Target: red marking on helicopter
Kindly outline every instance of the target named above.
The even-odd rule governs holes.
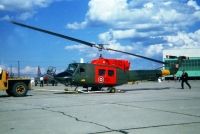
[[[115,85],[116,83],[117,76],[116,75],[116,69],[115,67],[111,67],[106,65],[96,65],[95,68],[95,83],[98,84],[103,84],[101,83],[108,85]]]
[[[127,60],[112,59],[108,59],[100,57],[100,58],[92,60],[91,63],[93,64],[106,65],[114,67],[119,68],[125,71],[128,71],[130,67],[130,62]]]
[[[100,76],[98,78],[98,82],[100,83],[104,83],[104,77]]]

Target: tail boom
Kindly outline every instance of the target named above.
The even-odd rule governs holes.
[[[169,67],[169,69],[157,70],[130,70],[129,73],[129,81],[134,81],[149,80],[156,80],[160,77],[162,77],[170,75],[175,75],[181,66],[184,59],[188,59],[184,56],[181,56],[177,58],[176,59],[175,63],[172,64],[166,63]]]

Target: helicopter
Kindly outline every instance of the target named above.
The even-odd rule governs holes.
[[[169,66],[169,69],[155,70],[130,70],[130,63],[128,60],[116,59],[104,58],[101,54],[99,58],[91,60],[91,63],[73,63],[69,64],[66,70],[60,73],[52,75],[49,74],[49,78],[50,77],[58,82],[63,84],[67,86],[74,86],[75,90],[79,87],[88,88],[92,91],[100,91],[106,87],[108,92],[114,93],[116,90],[115,86],[121,85],[130,82],[146,80],[156,80],[160,77],[163,77],[169,75],[175,75],[181,65],[183,60],[188,58],[184,56],[175,57],[177,56],[168,56],[176,61],[172,64],[155,59],[136,54],[119,50],[104,47],[104,44],[98,44],[92,43],[72,37],[44,29],[32,26],[18,22],[14,21],[9,21],[13,24],[30,29],[41,32],[51,35],[59,37],[64,39],[82,44],[87,46],[96,48],[100,51],[104,50],[108,51],[112,51],[129,55],[137,57],[158,63]]]

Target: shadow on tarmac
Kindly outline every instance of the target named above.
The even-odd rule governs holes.
[[[161,88],[144,88],[130,89],[121,89],[124,91],[138,91],[151,90],[169,90],[171,88],[169,87],[165,87]]]
[[[12,97],[14,96],[4,95],[0,95],[0,98],[5,98]],[[22,96],[19,98],[23,97],[27,97],[32,96],[34,95],[27,95],[26,96]]]
[[[128,89],[116,89],[119,91],[115,93],[123,93],[133,91],[138,91],[153,90],[168,90],[171,88],[169,87],[164,87],[160,88],[142,88]],[[83,93],[73,92],[65,92],[53,93],[56,94],[101,94],[110,93],[108,92],[93,92],[89,91],[91,92],[86,93],[88,92]]]
[[[55,92],[57,93],[52,93],[55,94],[79,94],[76,92]]]
[[[0,98],[4,98],[11,97],[9,95],[0,95]]]

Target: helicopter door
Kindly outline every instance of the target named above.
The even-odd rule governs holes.
[[[96,66],[95,69],[95,83],[102,84],[111,85],[115,85],[116,83],[116,69],[114,68],[100,66]]]
[[[116,84],[116,69],[110,68],[108,68],[106,78],[107,83],[105,84],[110,84],[111,85]]]

